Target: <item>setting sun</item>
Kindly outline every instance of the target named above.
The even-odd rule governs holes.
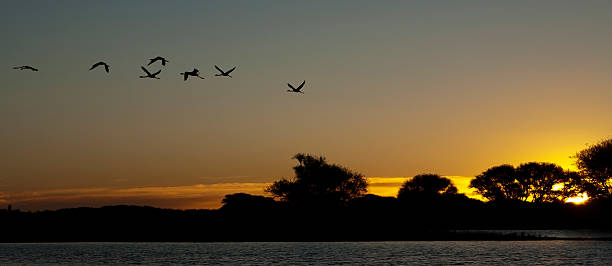
[[[588,201],[589,198],[586,192],[585,193],[581,193],[577,195],[579,196],[569,198],[565,200],[567,201],[564,202],[578,204],[582,204]]]

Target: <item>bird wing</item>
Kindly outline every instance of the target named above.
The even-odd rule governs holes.
[[[237,68],[235,67],[231,69],[226,72],[226,74],[228,74],[235,70]]]
[[[95,63],[94,66],[93,64],[89,70],[91,70],[102,64],[102,62],[97,62],[99,63]]]
[[[105,70],[108,74],[109,71],[109,65],[108,64],[104,64]]]
[[[29,69],[31,69],[33,71],[40,71],[38,69],[33,67],[29,67]]]
[[[141,66],[141,69],[149,76],[151,76],[151,73],[145,68],[143,67],[145,66]]]
[[[152,74],[152,76],[156,76],[157,75],[162,71],[160,70]]]
[[[300,90],[305,84],[305,79],[297,89],[298,90]]]
[[[293,90],[296,90],[292,85],[288,83],[287,85]]]
[[[214,67],[223,74],[226,73],[224,71],[219,68],[219,67],[215,65]]]
[[[153,63],[158,59],[156,58],[152,59],[148,59],[151,61],[146,65],[151,65]]]
[[[184,74],[183,72],[184,77],[184,81],[186,81],[188,77],[188,75],[186,71]]]

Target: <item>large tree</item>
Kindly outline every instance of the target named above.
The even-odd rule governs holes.
[[[472,180],[470,184],[470,188],[475,188],[477,193],[489,200],[515,200],[537,202],[549,202],[563,200],[576,194],[577,180],[579,179],[575,173],[564,171],[560,166],[550,163],[531,162],[522,164],[516,168],[511,165],[502,165],[493,167],[485,171]],[[560,188],[555,185],[564,185]]]
[[[577,167],[585,178],[584,187],[589,197],[596,198],[606,198],[612,196],[612,139],[608,139],[591,146],[579,152],[575,155]]]
[[[530,201],[539,203],[544,202],[550,202],[563,199],[563,195],[560,190],[555,190],[554,186],[558,184],[562,184],[566,183],[566,176],[562,167],[552,163],[543,163],[531,162],[529,163],[521,164],[516,170],[516,178],[521,187],[523,192],[527,195]]]
[[[415,176],[403,184],[398,193],[398,199],[402,199],[406,198],[428,196],[433,196],[453,194],[457,194],[457,189],[452,183],[450,179],[442,177],[436,174],[423,174]]]
[[[471,180],[470,185],[471,188],[475,188],[477,193],[481,195],[485,198],[492,201],[499,200],[513,199],[518,200],[525,200],[527,196],[516,177],[516,169],[511,165],[504,164],[504,165],[495,166],[490,168],[479,175],[475,179]]]
[[[344,167],[334,164],[329,164],[324,157],[300,153],[292,157],[300,163],[292,169],[295,171],[295,177],[291,179],[282,179],[271,184],[265,191],[271,194],[276,198],[291,203],[299,205],[315,205],[320,204],[343,205],[349,201],[364,195],[367,190],[367,182],[363,175],[352,171]]]

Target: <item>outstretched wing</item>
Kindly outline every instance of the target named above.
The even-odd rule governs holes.
[[[297,89],[298,90],[300,90],[305,84],[305,79]]]
[[[226,72],[226,74],[230,74],[232,72],[237,68],[235,67],[231,69]]]
[[[109,71],[109,65],[108,64],[104,64],[105,70],[108,74]]]
[[[296,90],[292,85],[288,83],[287,85],[293,90]]]
[[[215,65],[214,67],[220,72],[223,74],[226,73],[224,71],[219,68],[219,67]]]
[[[89,70],[91,70],[97,67],[98,66],[104,64],[101,62],[97,62],[99,63],[95,63],[94,66],[93,64]]]
[[[141,69],[149,76],[151,76],[151,73],[145,68],[143,67],[145,66],[141,66]]]
[[[27,67],[33,71],[39,71],[37,68],[31,67]]]
[[[153,58],[155,59],[148,59],[151,61],[146,65],[150,65],[156,61],[157,61],[157,58]]]
[[[152,76],[156,76],[157,75],[162,71],[160,70],[152,74]]]
[[[186,81],[188,77],[188,75],[186,71],[184,74],[183,72],[184,77],[184,81]]]

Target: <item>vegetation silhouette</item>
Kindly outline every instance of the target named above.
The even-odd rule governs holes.
[[[516,168],[511,165],[506,164],[492,167],[482,173],[470,182],[470,188],[475,188],[477,192],[485,198],[492,201],[505,200],[513,200],[526,201],[538,203],[545,202],[565,201],[568,198],[578,195],[578,193],[583,192],[583,186],[580,182],[581,176],[574,172],[564,171],[560,166],[550,163],[531,162],[522,164]]]
[[[328,163],[325,157],[299,153],[292,157],[299,162],[294,168],[294,178],[278,180],[265,189],[272,197],[242,193],[226,195],[222,201],[222,207],[216,210],[182,210],[162,209],[144,206],[110,206],[98,208],[78,208],[49,211],[26,212],[9,208],[0,211],[0,226],[6,229],[0,236],[0,242],[81,241],[327,241],[404,240],[525,240],[550,238],[521,234],[485,233],[473,230],[530,229],[590,229],[612,231],[612,198],[609,191],[610,157],[610,139],[579,152],[576,157],[579,172],[566,171],[554,164],[533,162],[521,164],[517,167],[508,164],[491,167],[474,178],[470,185],[488,201],[475,200],[459,192],[450,180],[437,174],[424,174],[413,177],[401,185],[396,198],[366,194],[368,185],[363,175],[340,165]],[[594,195],[587,203],[578,205],[563,201],[568,198],[584,192]]]
[[[452,183],[450,179],[442,177],[436,174],[422,174],[416,176],[409,180],[405,182],[399,190],[397,198],[402,199],[408,197],[438,196],[444,194],[457,194],[457,189]]]
[[[585,177],[583,186],[588,195],[593,198],[609,198],[612,194],[612,139],[608,139],[589,147],[579,152],[575,155],[576,161],[576,165],[582,175]]]
[[[367,190],[367,182],[363,175],[352,171],[339,165],[329,164],[324,157],[300,153],[292,157],[300,163],[293,168],[295,176],[292,180],[284,179],[275,182],[270,186],[266,188],[266,192],[270,193],[276,198],[296,206],[316,206],[320,207],[331,206],[344,206],[350,201],[365,194]]]

